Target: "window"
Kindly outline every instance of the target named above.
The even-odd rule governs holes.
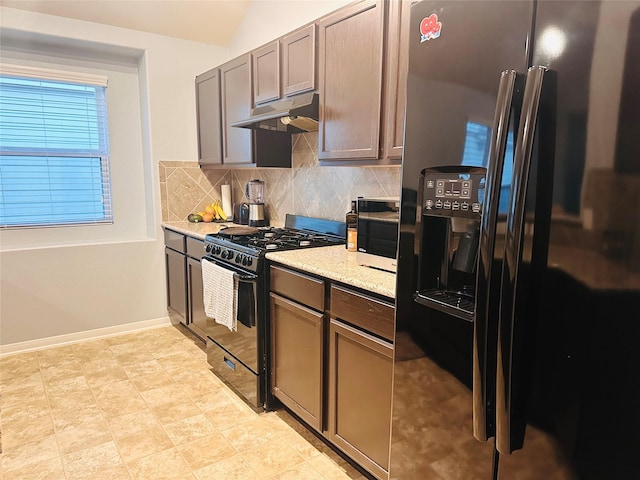
[[[108,131],[106,101],[106,77],[3,65],[0,68],[0,227],[55,226],[106,223],[113,223],[110,187]]]

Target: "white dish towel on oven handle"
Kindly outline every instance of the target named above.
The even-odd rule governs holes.
[[[205,313],[207,317],[212,318],[218,323],[226,326],[232,331],[237,331],[237,294],[238,284],[233,271],[223,268],[208,260],[201,259],[203,283],[203,298]]]

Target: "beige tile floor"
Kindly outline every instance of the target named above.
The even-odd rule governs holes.
[[[58,479],[215,480],[252,479],[295,480],[364,480],[361,474],[305,429],[284,410],[256,414],[209,371],[202,346],[183,327],[161,328],[0,358],[0,426],[2,446],[0,480]]]

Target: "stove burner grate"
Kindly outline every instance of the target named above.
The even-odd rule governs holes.
[[[255,249],[255,254],[258,255],[262,252],[267,251],[284,250],[309,247],[333,245],[343,243],[343,239],[335,236],[327,235],[321,233],[311,232],[286,228],[273,227],[267,228],[245,227],[227,227],[219,231],[217,235],[212,235],[208,241],[212,243],[223,243],[228,248],[234,245],[243,246],[248,248]],[[215,240],[217,236],[219,240]]]

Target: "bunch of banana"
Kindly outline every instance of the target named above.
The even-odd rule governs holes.
[[[213,211],[211,212],[216,220],[221,220],[226,221],[227,217],[222,207],[221,202],[220,200],[216,200],[209,206],[211,207]]]
[[[208,223],[217,220],[222,221],[226,221],[227,217],[222,207],[220,200],[215,200],[214,202],[206,206],[204,211],[197,212],[196,214],[190,214],[187,219],[191,222],[204,222]]]

